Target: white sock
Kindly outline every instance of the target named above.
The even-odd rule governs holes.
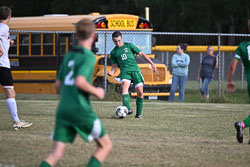
[[[6,98],[6,103],[12,118],[13,122],[19,122],[20,121],[18,115],[17,111],[17,107],[15,98],[8,98],[7,100]]]

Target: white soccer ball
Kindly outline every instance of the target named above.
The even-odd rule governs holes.
[[[128,112],[128,110],[126,106],[119,106],[116,108],[116,112],[115,112],[117,117],[120,118],[125,118],[127,116]]]

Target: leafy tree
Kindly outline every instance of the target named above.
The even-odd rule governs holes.
[[[150,7],[150,21],[153,23],[155,31],[167,32],[203,32],[236,33],[247,33],[247,19],[250,18],[250,0],[194,0],[190,1],[184,0],[127,0],[120,1],[114,0],[104,0],[100,1],[96,0],[42,0],[44,1],[36,0],[0,0],[0,6],[4,5],[9,6],[13,9],[13,16],[37,16],[51,13],[58,14],[88,14],[94,12],[98,12],[102,14],[121,13],[133,14],[145,17],[145,7]],[[234,42],[233,39],[228,42]]]

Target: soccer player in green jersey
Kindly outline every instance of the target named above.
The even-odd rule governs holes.
[[[240,60],[241,59],[245,68],[246,75],[247,79],[248,91],[249,99],[250,97],[250,39],[239,44],[239,46],[237,47],[235,56],[230,66],[228,77],[227,88],[230,93],[235,91],[235,85],[232,81],[233,76],[237,65],[239,59]],[[250,115],[242,121],[238,122],[235,122],[235,126],[237,133],[236,137],[238,142],[241,143],[243,142],[243,129],[250,127]],[[250,18],[248,21],[248,29],[250,33]],[[248,143],[249,145],[250,143],[250,138]]]
[[[148,56],[137,48],[134,44],[130,43],[124,43],[122,39],[122,35],[120,31],[115,31],[112,35],[112,39],[115,45],[114,49],[110,52],[112,66],[111,71],[108,72],[108,75],[112,76],[116,71],[118,66],[119,65],[121,72],[122,91],[122,95],[123,105],[127,107],[129,111],[128,115],[129,114],[132,114],[133,111],[131,110],[130,105],[130,97],[128,91],[131,81],[133,81],[135,88],[137,92],[136,105],[136,114],[135,118],[142,118],[142,111],[144,98],[143,95],[143,89],[144,79],[138,66],[136,62],[134,54],[139,54],[139,55],[144,57],[144,59],[150,63],[152,67],[153,72],[154,72],[158,71],[155,65]]]
[[[104,98],[105,93],[103,89],[92,86],[92,80],[95,62],[95,57],[91,49],[92,44],[95,38],[95,25],[91,20],[83,19],[76,24],[76,35],[78,39],[78,45],[68,52],[64,58],[57,77],[56,83],[55,83],[57,91],[60,92],[60,101],[56,113],[55,128],[53,138],[54,142],[52,151],[40,165],[40,167],[46,167],[55,166],[58,161],[62,158],[67,143],[73,143],[76,136],[78,134],[87,142],[94,140],[97,144],[97,150],[92,156],[87,165],[87,167],[99,167],[106,158],[112,148],[112,143],[101,122],[92,110],[90,99],[90,95],[93,95],[100,99]]]

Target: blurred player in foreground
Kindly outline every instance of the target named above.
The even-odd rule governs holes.
[[[16,101],[15,99],[16,95],[13,84],[13,80],[11,71],[10,66],[10,61],[8,55],[9,47],[14,44],[14,41],[10,39],[9,31],[9,27],[8,24],[11,18],[11,14],[12,12],[10,8],[5,6],[1,6],[3,7],[0,7],[0,83],[3,87],[6,97],[6,103],[11,116],[14,123],[13,128],[14,130],[18,130],[23,128],[27,128],[31,126],[33,122],[27,122],[19,119]]]
[[[130,43],[124,43],[122,39],[122,35],[120,31],[115,31],[112,35],[112,39],[115,45],[115,49],[114,47],[110,54],[112,66],[111,71],[108,72],[108,75],[112,76],[116,71],[118,66],[119,65],[121,72],[122,95],[123,105],[127,107],[129,111],[128,114],[132,114],[133,111],[131,110],[130,105],[130,96],[128,92],[128,90],[130,86],[131,81],[133,81],[135,88],[137,92],[136,105],[136,114],[135,118],[142,118],[142,111],[144,98],[143,95],[143,89],[144,79],[140,70],[136,62],[134,54],[138,54],[144,58],[145,60],[151,64],[153,72],[154,72],[158,71],[155,65],[148,56],[137,48],[134,44]]]
[[[112,148],[112,143],[101,122],[92,110],[90,99],[90,95],[93,95],[100,99],[104,98],[105,93],[103,89],[95,87],[91,84],[93,75],[94,67],[96,59],[91,49],[92,44],[95,38],[95,25],[91,20],[83,19],[76,24],[76,35],[78,39],[78,45],[68,52],[64,58],[57,77],[55,85],[57,90],[60,95],[60,101],[57,110],[56,115],[55,128],[53,137],[54,143],[52,151],[45,160],[41,163],[40,167],[46,167],[55,166],[58,161],[62,158],[66,147],[66,143],[73,143],[76,136],[78,134],[87,142],[94,140],[97,144],[97,149],[89,161],[86,167],[99,167],[107,157]]]
[[[236,50],[236,53],[232,62],[229,69],[228,80],[227,85],[227,89],[229,93],[234,92],[235,90],[235,85],[232,81],[233,76],[236,68],[237,66],[238,60],[240,60],[241,59],[245,68],[247,80],[248,89],[249,101],[250,99],[250,39],[239,44]],[[235,122],[235,126],[237,133],[236,137],[238,142],[241,143],[243,142],[243,129],[250,127],[250,115],[242,121],[238,122]],[[248,29],[250,33],[250,18],[248,21]],[[250,140],[249,139],[248,144],[250,144]]]

